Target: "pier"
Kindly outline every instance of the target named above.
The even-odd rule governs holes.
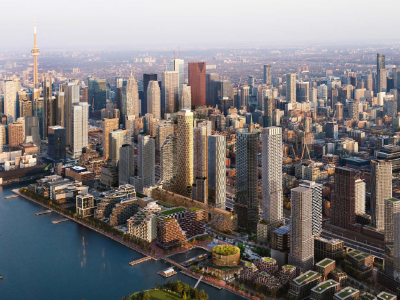
[[[64,222],[69,221],[69,219],[65,218],[63,219],[52,221],[53,224],[56,224]]]
[[[53,212],[50,210],[45,210],[47,211],[44,211],[40,212],[34,214],[37,216],[44,215],[45,214]]]
[[[197,288],[198,284],[200,283],[202,278],[203,278],[203,275],[201,275],[201,276],[198,280],[194,287],[195,288]]]
[[[6,196],[5,199],[10,199],[18,197],[17,195],[9,195],[11,196]]]
[[[129,265],[133,266],[147,261],[152,259],[151,257],[147,256],[146,257],[136,260],[129,262]]]

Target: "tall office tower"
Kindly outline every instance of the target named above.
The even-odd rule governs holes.
[[[199,106],[206,106],[206,62],[194,62],[188,64],[188,83],[191,87],[192,103],[192,108]]]
[[[331,217],[331,224],[335,226],[341,227],[347,229],[351,229],[353,224],[356,223],[356,189],[355,176],[356,174],[354,169],[347,168],[343,167],[335,167],[335,184],[333,196],[331,203],[330,213]]]
[[[190,196],[190,190],[193,184],[193,113],[189,110],[182,110],[178,112],[178,124],[177,147],[177,164],[176,187],[176,191],[179,195]]]
[[[0,124],[0,154],[3,153],[4,140],[6,135],[5,130],[5,126]]]
[[[328,97],[328,89],[326,85],[324,84],[322,84],[317,87],[317,91],[318,99],[322,99],[326,101],[327,101]]]
[[[179,75],[178,78],[178,83],[179,95],[181,92],[181,88],[182,86],[185,82],[185,78],[184,69],[185,71],[184,60],[182,59],[178,59],[174,58],[176,59],[170,60],[168,70],[171,71],[177,71]]]
[[[216,104],[215,92],[215,88],[214,86],[215,82],[219,80],[219,74],[215,73],[207,73],[206,76],[206,105],[209,106],[214,107]]]
[[[385,59],[385,55],[384,55],[377,53],[377,69],[376,92],[386,92],[386,72]]]
[[[138,140],[138,177],[141,182],[141,187],[150,187],[155,185],[155,140],[148,135],[139,135]]]
[[[253,95],[253,89],[255,85],[255,77],[251,75],[251,76],[248,77],[248,83],[249,87],[250,95]]]
[[[66,132],[64,127],[60,126],[50,126],[48,130],[48,154],[51,159],[55,161],[65,160],[66,156]]]
[[[190,110],[191,108],[191,87],[185,84],[184,84],[181,86],[181,90],[179,102],[179,110]]]
[[[249,94],[250,90],[249,86],[245,85],[240,87],[240,107],[242,108],[247,106],[249,102]]]
[[[153,114],[154,118],[159,119],[161,119],[161,91],[159,85],[157,81],[149,81],[147,91],[144,93],[147,94],[147,112]]]
[[[300,182],[300,187],[303,187],[311,190],[312,192],[312,234],[315,235],[322,233],[322,184],[319,184],[313,181],[308,181],[306,180],[301,183]]]
[[[162,96],[164,100],[165,105],[164,110],[165,113],[172,113],[176,112],[178,106],[179,92],[178,86],[179,84],[179,73],[176,71],[166,71],[162,73]]]
[[[38,56],[40,52],[38,47],[37,45],[36,26],[36,19],[35,17],[34,24],[34,46],[31,52],[34,58],[33,77],[33,85],[35,89],[39,87],[38,80]]]
[[[305,82],[301,81],[296,83],[296,101],[301,103],[302,102],[307,102],[309,98],[309,82]]]
[[[8,124],[9,147],[17,147],[22,143],[24,142],[24,127],[22,123],[10,123],[12,124]]]
[[[150,81],[156,81],[157,83],[157,74],[143,74],[143,91],[144,89],[143,98],[141,104],[141,108],[142,116],[144,116],[147,112],[148,107],[147,100],[147,95],[146,91],[148,90],[148,86]],[[161,104],[160,103],[162,111],[164,109],[162,103]]]
[[[212,205],[218,208],[225,209],[226,197],[226,165],[225,161],[226,157],[226,140],[225,136],[219,135],[208,136],[208,200],[208,204]]]
[[[370,91],[374,90],[373,89],[373,79],[371,74],[367,74],[365,78],[365,88]]]
[[[379,231],[384,231],[385,213],[385,199],[392,198],[392,165],[390,161],[376,160],[371,160],[370,164],[371,174],[370,186],[371,190],[371,224]]]
[[[263,123],[264,121],[263,127],[271,127],[272,125],[273,114],[274,104],[274,100],[271,98],[273,97],[265,96],[264,99],[264,116]]]
[[[290,244],[290,251],[288,259],[289,264],[293,265],[298,268],[299,268],[301,273],[312,270],[314,265],[314,239],[312,231],[312,190],[304,187],[298,187],[291,190],[291,201],[292,205],[291,212],[291,221]]]
[[[343,104],[339,102],[338,101],[335,105],[335,116],[338,121],[344,120],[343,119]]]
[[[313,103],[316,103],[318,99],[318,92],[317,88],[313,87],[309,89],[309,101]]]
[[[208,154],[208,137],[207,126],[205,122],[201,122],[197,127],[193,129],[193,173],[194,183],[192,191],[192,199],[205,203],[207,203],[208,197],[207,198],[208,190],[207,177],[208,173],[207,169],[208,159],[207,160]]]
[[[134,147],[130,144],[123,144],[119,150],[120,152],[120,160],[124,163],[119,164],[118,173],[119,186],[120,185],[129,184],[130,182],[130,178],[134,176],[135,167],[134,164]]]
[[[394,85],[394,89],[400,89],[400,88],[399,84],[398,84],[400,80],[398,79],[400,79],[398,75],[400,72],[400,67],[394,67],[396,68],[392,68],[392,76]]]
[[[168,135],[173,135],[174,133],[174,125],[172,121],[166,121],[164,120],[160,122],[159,123],[156,129],[156,146],[158,151],[161,151],[161,148],[164,142]]]
[[[40,129],[39,120],[37,116],[27,116],[29,117],[25,117],[25,142],[32,142],[40,148],[41,144],[40,133]]]
[[[296,74],[294,73],[290,73],[286,74],[286,99],[288,103],[292,103],[296,102]]]
[[[87,79],[88,81],[88,103],[92,106],[91,109],[93,111],[101,111],[101,109],[105,108],[106,104],[107,96],[107,84],[106,79],[96,79],[93,75],[89,75]]]
[[[360,179],[356,179],[358,180],[355,180],[355,213],[358,214],[365,214],[366,192],[366,185],[364,181]]]
[[[119,151],[122,146],[122,145],[126,144],[127,135],[127,131],[125,130],[118,129],[111,132],[109,132],[109,140],[108,138],[109,144],[109,156],[110,162],[112,166],[117,167],[120,159],[120,151]]]
[[[326,138],[335,139],[337,140],[338,138],[338,126],[336,122],[327,122],[326,125]]]
[[[306,117],[304,120],[304,129],[305,133],[309,133],[312,132],[312,118],[310,117]]]
[[[3,87],[4,98],[3,102],[4,106],[4,113],[7,117],[7,123],[10,124],[16,121],[16,107],[17,93],[16,82],[12,80],[4,80]]]
[[[397,116],[397,101],[393,99],[390,99],[386,98],[384,102],[384,114],[388,116],[389,117],[396,118]],[[397,90],[396,91],[397,93]]]
[[[214,82],[214,94],[215,104],[221,105],[220,104],[220,99],[225,98],[232,98],[232,93],[233,85],[231,81],[227,80],[217,80],[215,81]]]
[[[43,131],[43,98],[36,98],[34,102],[33,111],[35,116],[37,116],[39,121],[39,126],[40,130],[39,133],[40,135]]]
[[[88,104],[89,94],[88,86],[83,86],[85,87],[81,87],[81,91],[80,102],[87,102]]]
[[[175,178],[176,174],[176,137],[173,135],[168,135],[161,146],[160,153],[160,184],[171,182]]]
[[[349,101],[348,104],[348,118],[354,120],[359,120],[359,110],[360,106],[359,105],[359,101]]]
[[[20,101],[20,116],[23,117],[32,116],[32,109],[33,111],[32,105],[32,101],[28,100],[24,100]]]
[[[257,133],[239,132],[238,131],[236,141],[236,195],[235,210],[238,215],[238,226],[242,228],[251,229],[256,229],[259,216],[258,187],[258,142],[259,138]]]
[[[63,127],[65,131],[65,94],[64,92],[60,92],[56,95],[55,99],[54,106],[53,104],[55,115],[55,125],[57,125]]]
[[[119,120],[118,118],[114,118],[110,119],[106,118],[104,119],[103,120],[103,146],[103,155],[106,160],[109,158],[109,136],[110,132],[111,132],[118,129],[119,127]]]
[[[269,65],[264,65],[263,68],[263,83],[268,85],[272,85],[272,79],[271,70],[271,66]]]
[[[137,118],[139,118],[140,114],[139,107],[139,100],[138,85],[132,73],[127,82],[126,89],[126,97],[123,97],[122,108],[121,115],[122,113],[123,117],[126,115],[133,115]],[[126,98],[126,102],[124,101]]]
[[[43,84],[43,102],[44,106],[43,113],[43,129],[42,138],[45,139],[47,138],[48,127],[54,125],[53,122],[53,114],[52,116],[53,108],[52,87],[52,85],[51,78],[47,77],[45,77]]]
[[[265,97],[270,97],[271,99],[275,98],[273,96],[272,89],[269,89],[267,85],[263,84],[261,85],[259,85],[257,89],[258,89],[257,99],[259,107],[260,106],[262,106],[262,110],[265,111],[265,101],[264,103]]]
[[[397,278],[400,276],[400,211],[400,200],[396,198],[385,199],[385,222],[384,226],[385,228],[384,232],[385,242],[385,273],[390,276]]]
[[[282,159],[283,155],[282,142],[282,127],[268,127],[263,129],[262,134],[262,192],[263,196],[262,203],[262,213],[261,218],[265,221],[271,224],[275,224],[281,222],[283,218],[283,201],[282,178]]]
[[[66,86],[65,93],[65,124],[67,140],[67,144],[68,146],[72,146],[72,108],[74,104],[79,103],[79,86],[75,85],[75,83],[71,82]]]
[[[71,146],[72,154],[74,158],[79,158],[82,153],[82,148],[87,147],[88,145],[88,121],[89,107],[88,103],[74,103],[72,107],[72,133],[72,141]]]

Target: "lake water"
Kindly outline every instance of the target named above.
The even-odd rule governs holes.
[[[128,263],[133,260],[140,258],[142,255],[71,221],[55,224],[50,222],[63,218],[55,213],[38,216],[34,214],[46,209],[21,197],[5,200],[4,197],[12,195],[11,190],[20,186],[14,186],[0,188],[0,273],[4,278],[0,283],[0,300],[21,300],[25,299],[56,300],[93,300],[117,300],[125,295],[141,290],[153,288],[156,282],[163,283],[169,280],[181,280],[194,287],[196,280],[179,273],[168,280],[156,273],[160,270],[165,269],[170,266],[162,261],[150,261],[131,267]],[[239,300],[243,298],[224,290],[219,290],[200,282],[198,289],[204,289],[210,296],[210,300],[217,299]],[[204,253],[202,249],[196,249],[189,253],[176,255],[171,258],[180,262]]]

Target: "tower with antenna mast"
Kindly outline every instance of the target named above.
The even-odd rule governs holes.
[[[37,44],[36,25],[36,15],[34,18],[34,46],[31,52],[34,58],[34,62],[33,77],[34,88],[37,89],[38,87],[38,56],[40,52],[38,47]]]

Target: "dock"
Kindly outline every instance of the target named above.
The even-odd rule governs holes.
[[[53,224],[56,224],[64,222],[69,221],[69,219],[65,218],[63,219],[52,221]]]
[[[162,271],[156,272],[160,275],[166,278],[170,277],[177,274],[177,272],[172,268],[174,267],[169,267],[171,268],[168,268]]]
[[[44,211],[40,212],[34,214],[37,216],[44,215],[45,214],[53,212],[50,210],[45,210],[47,211]]]
[[[6,196],[5,199],[10,199],[18,197],[18,195],[9,195],[11,196]]]
[[[152,259],[151,257],[147,256],[145,257],[144,257],[140,259],[129,262],[129,265],[133,266],[147,261]]]

